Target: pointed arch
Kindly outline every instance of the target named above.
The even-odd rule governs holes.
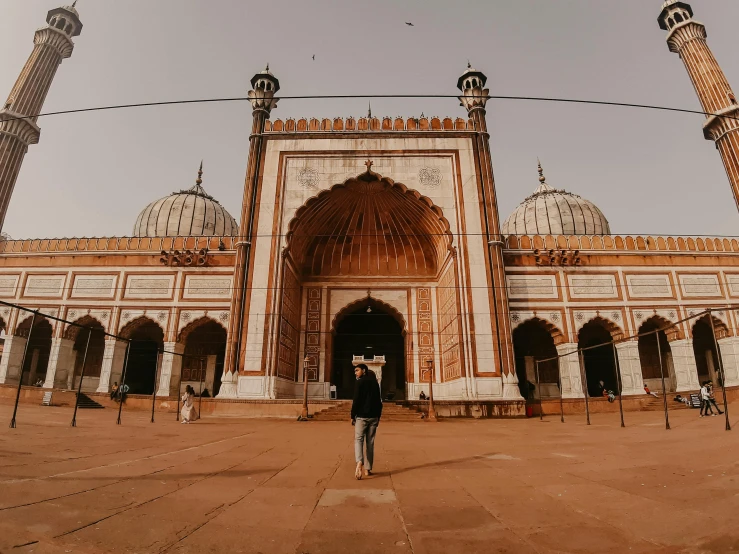
[[[664,332],[669,342],[684,339],[684,332],[676,325],[661,315],[655,314],[646,319],[639,324],[638,333],[639,334],[643,333],[642,329],[649,324],[656,326],[657,329]]]
[[[18,321],[15,327],[14,335],[22,337],[28,337],[29,332],[31,327],[31,323],[33,320],[33,313],[23,319]],[[34,328],[38,327],[38,326],[44,322],[50,326],[53,330],[53,324],[46,318],[42,314],[37,314],[35,319]]]
[[[416,191],[368,169],[365,173],[324,190],[307,200],[295,213],[288,225],[286,248],[296,266],[304,275],[435,275],[444,262],[453,242],[450,224],[439,207],[430,199]]]
[[[163,337],[165,335],[165,331],[158,322],[145,315],[141,315],[130,321],[121,328],[118,334],[123,338],[130,339],[135,332],[141,328],[149,325],[153,325],[159,328]]]
[[[404,316],[396,308],[389,304],[375,298],[369,296],[354,301],[348,304],[338,311],[331,323],[331,334],[335,335],[338,324],[349,315],[364,305],[366,305],[376,311],[382,311],[387,313],[393,317],[400,325],[404,338],[407,334],[408,328]]]
[[[586,321],[578,331],[578,336],[584,327],[590,324],[594,324],[602,326],[610,335],[613,340],[617,341],[624,338],[625,334],[621,327],[610,319],[599,315],[598,315]]]
[[[709,313],[708,313],[692,322],[690,330],[691,336],[694,336],[695,326],[702,322],[710,327],[712,320],[714,329],[715,331],[716,339],[722,339],[733,335],[731,331],[725,322]]]
[[[64,332],[64,338],[75,341],[85,326],[99,330],[105,331],[105,325],[96,318],[88,314],[75,320],[73,323],[68,325]]]
[[[553,323],[548,320],[538,316],[534,316],[518,322],[511,330],[512,332],[525,324],[532,323],[539,325],[551,336],[554,342],[555,346],[566,343],[567,339],[563,332]]]
[[[177,342],[185,344],[189,335],[204,325],[206,325],[211,322],[218,324],[222,328],[226,331],[228,331],[227,327],[220,321],[208,315],[205,315],[194,320],[185,326],[178,334]]]

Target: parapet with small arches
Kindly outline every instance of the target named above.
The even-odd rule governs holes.
[[[739,253],[739,241],[735,238],[713,237],[690,237],[684,236],[674,237],[629,235],[625,236],[607,235],[569,235],[511,235],[504,238],[505,249],[513,251],[520,250],[535,250],[540,249],[553,250],[608,251],[660,252],[735,253]]]
[[[231,253],[236,249],[237,236],[219,236],[206,237],[201,236],[189,237],[180,237],[100,237],[28,239],[0,241],[0,254],[28,253],[101,252],[154,252],[158,253],[164,250],[193,250],[208,249],[209,253],[214,254],[218,252]]]
[[[297,120],[293,119],[269,121],[265,124],[265,133],[289,133],[340,132],[354,132],[449,131],[475,131],[475,126],[473,120],[459,118],[453,119],[449,117],[441,118],[437,117],[405,118],[400,117],[394,118],[387,117],[379,118],[375,117],[367,118],[337,118],[331,119],[302,118]]]

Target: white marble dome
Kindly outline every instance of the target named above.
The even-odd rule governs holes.
[[[202,186],[202,163],[196,183],[192,188],[173,193],[149,204],[138,216],[133,231],[134,237],[189,236],[232,236],[238,233],[238,225],[236,221],[220,203],[211,196],[207,194]]]
[[[610,226],[605,216],[595,204],[579,196],[562,190],[556,189],[547,184],[540,164],[539,166],[540,184],[533,194],[524,200],[504,222],[502,228],[502,235],[605,235],[610,234]]]

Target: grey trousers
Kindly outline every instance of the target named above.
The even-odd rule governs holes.
[[[365,469],[372,471],[374,456],[374,444],[377,427],[379,423],[379,418],[361,418],[357,417],[355,421],[355,461],[358,463],[363,463]],[[364,450],[365,440],[366,442],[366,457],[364,454]]]

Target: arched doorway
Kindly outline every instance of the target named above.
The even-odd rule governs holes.
[[[693,339],[693,346],[699,380],[700,384],[706,381],[710,381],[716,385],[721,385],[721,379],[719,374],[718,359],[718,355],[714,338],[714,331],[709,320],[710,314],[698,319],[692,329]],[[722,322],[714,318],[714,328],[719,335],[726,334],[726,327]]]
[[[67,376],[66,385],[68,389],[76,389],[79,384],[79,379],[82,374],[82,363],[85,362],[84,375],[82,386],[82,391],[95,391],[98,387],[105,347],[105,329],[99,321],[89,316],[85,316],[77,321],[76,323],[85,327],[92,329],[87,350],[87,356],[85,360],[85,350],[88,338],[88,329],[76,326],[70,326],[65,333],[65,339],[74,340],[73,349],[75,353],[75,359],[73,373]]]
[[[161,327],[153,321],[144,316],[128,324],[120,334],[124,337],[131,340],[125,380],[131,394],[141,394],[150,395],[154,392],[156,376],[158,372],[160,356],[160,352],[163,348],[164,333]]]
[[[185,344],[180,385],[181,391],[189,383],[198,394],[202,385],[203,396],[216,396],[220,390],[226,348],[227,332],[220,323],[208,318],[203,318],[188,325],[181,333],[179,342]]]
[[[675,392],[674,372],[672,364],[671,351],[667,335],[663,329],[668,322],[659,318],[654,317],[645,321],[638,329],[639,338],[638,345],[640,361],[644,383],[653,391],[662,391],[662,374],[664,376],[666,392]],[[660,365],[660,352],[661,354],[661,368]]]
[[[27,319],[18,326],[15,335],[28,338],[30,332],[30,340],[28,343],[26,356],[23,368],[23,385],[34,385],[40,380],[45,381],[51,347],[53,328],[50,322],[46,319],[37,317],[36,322],[31,333],[31,318]]]
[[[608,390],[613,391],[618,394],[620,392],[619,383],[616,372],[616,362],[612,343],[613,337],[612,332],[608,329],[607,324],[604,320],[597,318],[585,324],[578,333],[578,348],[590,348],[582,352],[583,365],[587,381],[588,394],[593,397],[602,396],[600,382]],[[597,345],[603,345],[592,348]]]
[[[332,339],[333,345],[331,384],[337,386],[337,397],[343,399],[352,399],[355,379],[354,374],[353,356],[362,355],[366,358],[385,355],[386,363],[382,371],[381,389],[383,398],[390,396],[397,400],[405,398],[406,383],[405,366],[405,327],[399,320],[399,314],[383,303],[368,298],[363,301],[348,306],[337,315]]]
[[[558,355],[552,333],[548,328],[547,323],[536,318],[524,322],[513,331],[513,343],[516,369],[521,395],[526,399],[531,397],[528,382],[536,383],[535,360],[549,360],[539,363],[539,389],[538,393],[545,397],[559,396],[559,368],[558,359],[553,359]]]

